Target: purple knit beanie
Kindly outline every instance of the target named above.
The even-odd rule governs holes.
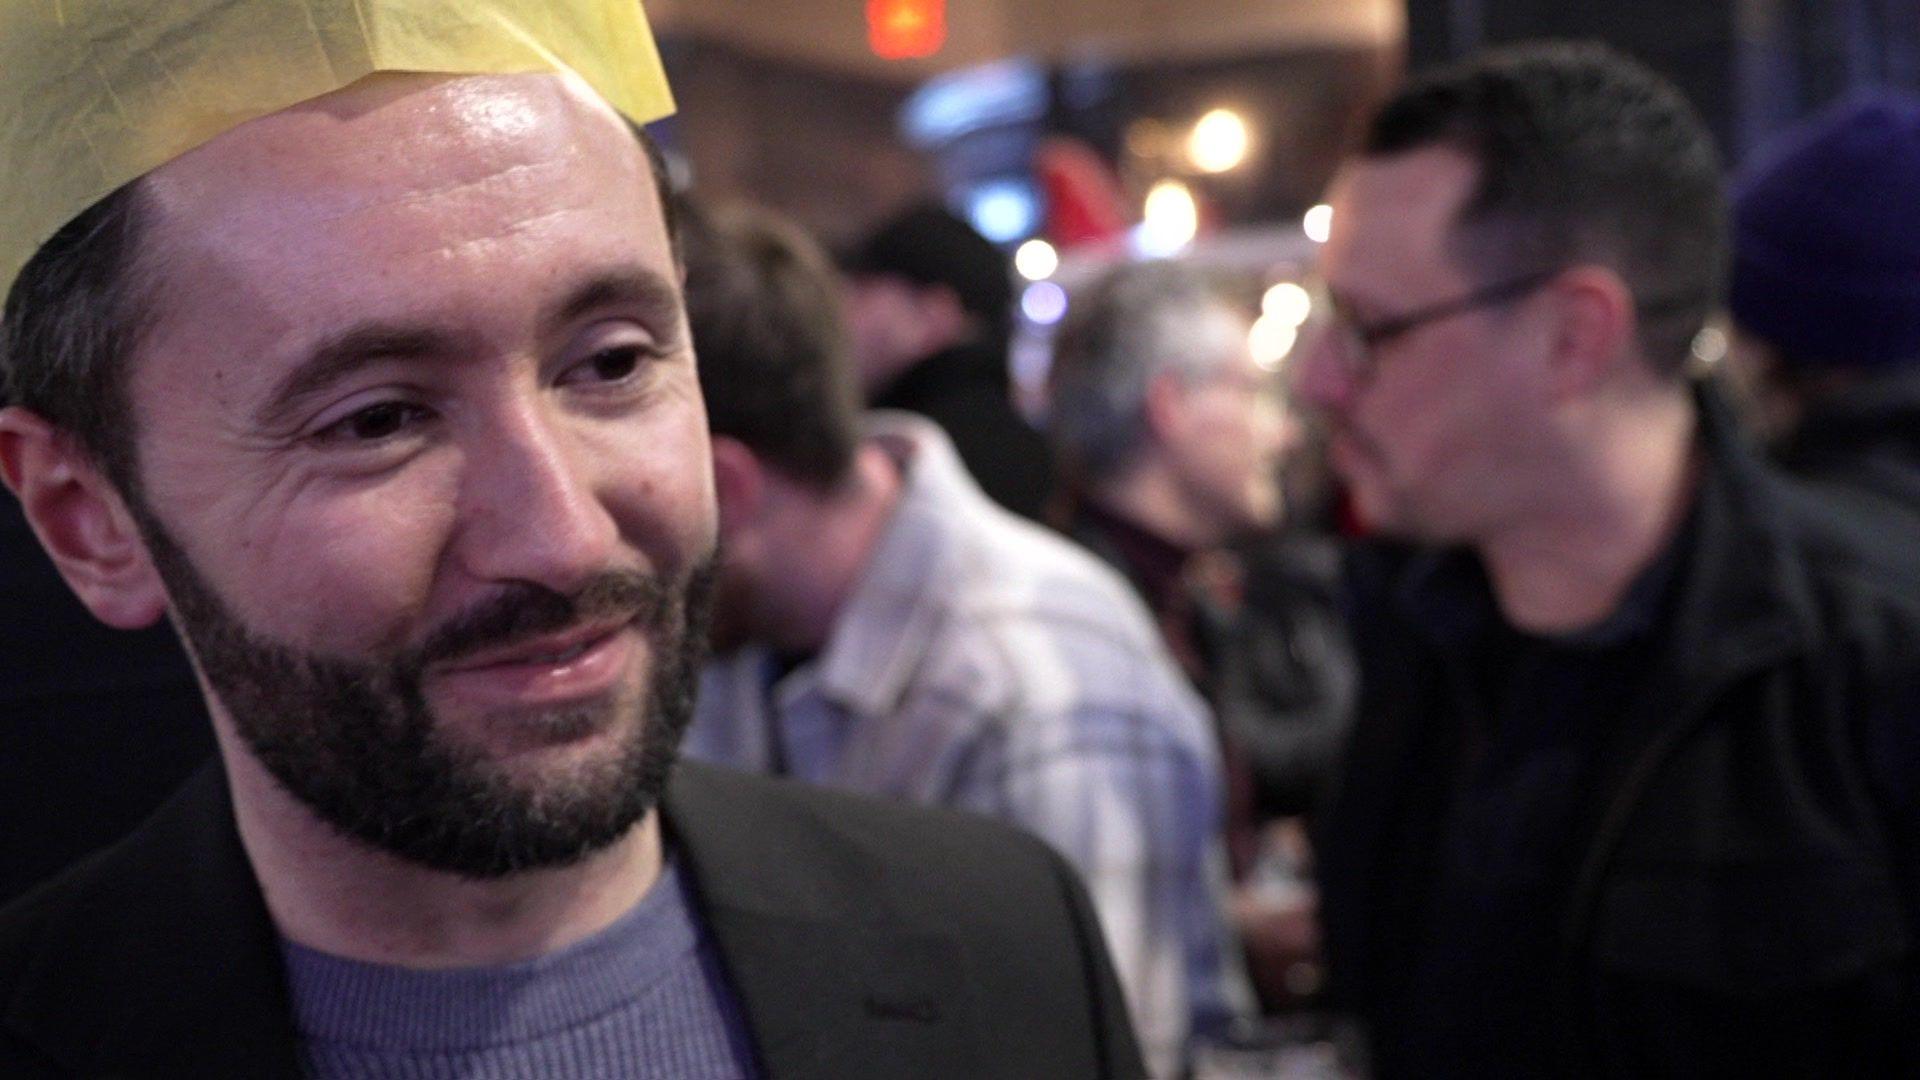
[[[1733,267],[1729,303],[1735,320],[1777,347],[1788,361],[1807,366],[1885,367],[1920,362],[1920,96],[1879,93],[1834,106],[1769,146],[1736,181],[1733,205]]]

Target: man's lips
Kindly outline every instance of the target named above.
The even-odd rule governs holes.
[[[518,707],[556,704],[596,697],[612,691],[632,674],[635,653],[641,646],[641,634],[631,623],[601,623],[534,638],[469,655],[454,664],[427,672],[429,684],[438,686],[441,692],[482,707]]]
[[[440,667],[440,673],[455,674],[495,667],[528,665],[551,666],[567,664],[628,625],[624,622],[595,624],[519,641],[512,644],[469,654],[450,664]]]

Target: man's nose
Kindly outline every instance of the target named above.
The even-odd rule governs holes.
[[[462,486],[460,556],[467,571],[485,582],[525,581],[566,594],[616,563],[621,531],[599,488],[609,463],[593,461],[592,451],[535,405],[476,434]]]
[[[1306,407],[1323,412],[1338,412],[1348,405],[1357,389],[1357,382],[1348,364],[1338,355],[1339,345],[1334,334],[1322,331],[1305,340],[1289,365],[1288,375],[1292,399]]]

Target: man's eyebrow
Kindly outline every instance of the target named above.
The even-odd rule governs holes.
[[[375,361],[453,355],[458,347],[453,335],[440,329],[414,324],[372,321],[355,325],[321,342],[277,383],[255,416],[260,427],[271,430],[284,426],[300,404],[343,378]],[[540,325],[547,336],[563,332],[569,324],[601,308],[634,307],[663,345],[672,345],[681,325],[681,293],[675,284],[654,270],[637,264],[617,267],[591,277],[553,304],[543,316]]]
[[[359,369],[379,360],[448,355],[454,347],[450,334],[422,326],[377,322],[360,323],[321,342],[278,381],[255,416],[260,427],[270,429],[282,426],[301,403]]]
[[[549,334],[562,333],[569,324],[600,308],[625,307],[636,309],[652,331],[666,344],[681,324],[682,299],[680,290],[674,282],[649,267],[633,264],[619,267],[591,277],[564,297],[547,312],[542,320],[543,330]]]

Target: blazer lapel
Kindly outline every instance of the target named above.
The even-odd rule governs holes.
[[[761,785],[748,786],[705,768],[682,763],[665,804],[665,823],[691,880],[767,1074],[778,1078],[873,1077],[961,1078],[978,1075],[971,1046],[975,1024],[957,948],[940,927],[906,925],[882,902],[877,858],[844,835],[804,816],[761,809]]]

